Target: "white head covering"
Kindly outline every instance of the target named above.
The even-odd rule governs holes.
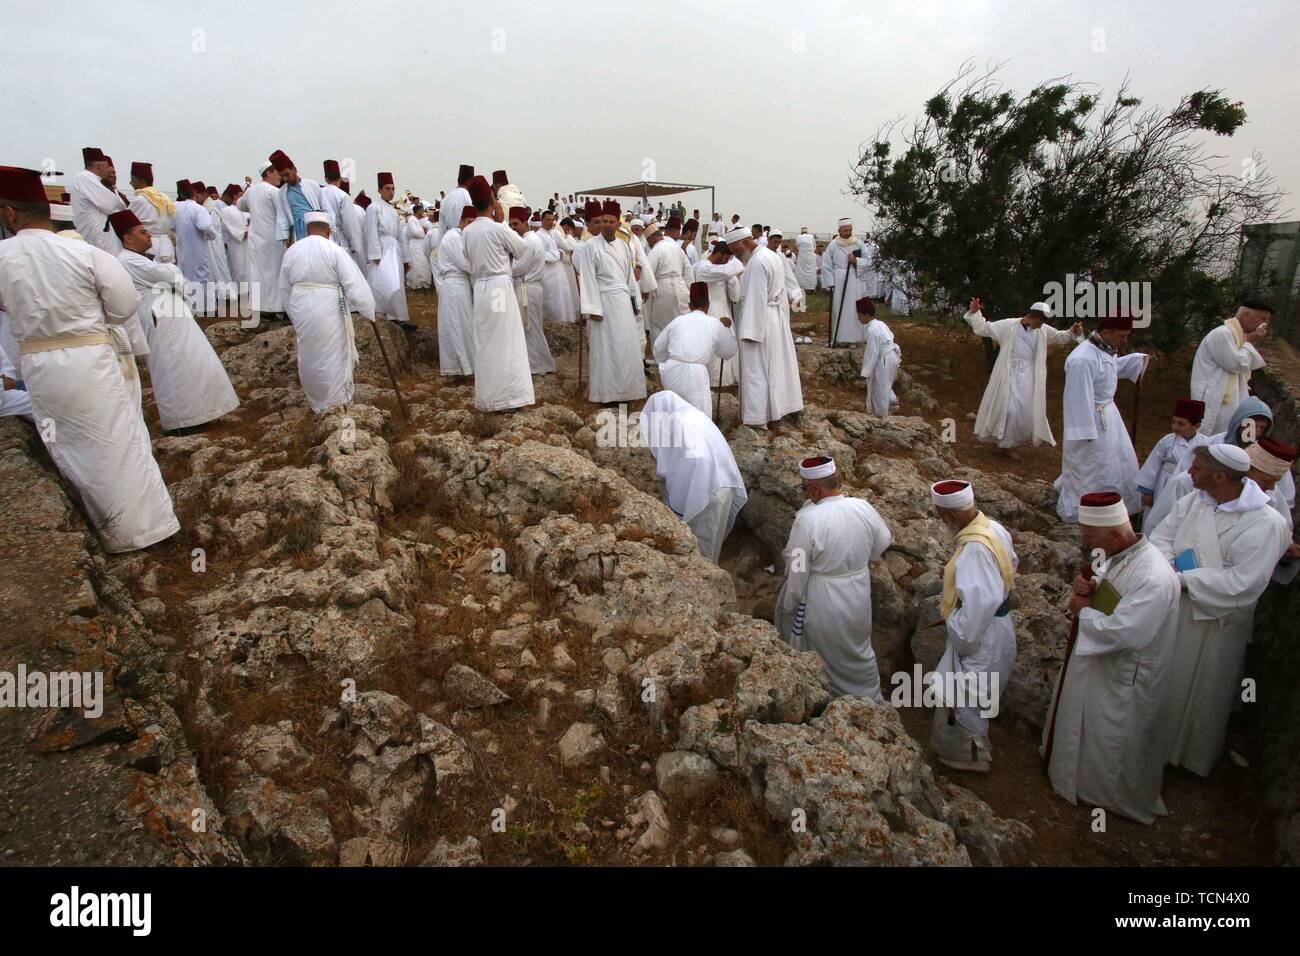
[[[1032,304],[1029,311],[1035,311],[1040,312],[1048,318],[1053,317],[1053,311],[1047,303],[1039,301]]]
[[[853,221],[851,217],[846,217],[839,219],[837,224],[840,228],[845,225],[852,225]]]
[[[768,237],[784,237],[783,231],[778,227],[770,227],[767,233]]]
[[[836,472],[836,465],[834,459],[823,456],[815,456],[803,459],[800,463],[799,472],[801,477],[808,480],[822,479],[828,477]],[[825,461],[820,461],[821,457],[825,457]]]
[[[949,479],[932,484],[930,491],[933,504],[940,508],[955,510],[963,510],[974,506],[974,495],[972,486],[969,482],[953,479]],[[955,490],[953,486],[962,486]],[[946,489],[941,492],[940,487]]]
[[[316,211],[310,211],[304,214],[304,224],[311,224],[316,223],[330,225],[332,220],[328,213]]]
[[[644,226],[645,224],[643,220],[638,217],[636,217],[630,220],[629,226]]]
[[[648,398],[640,414],[639,424],[643,441],[656,459],[657,474],[665,480],[668,507],[688,522],[707,507],[714,491],[725,487],[735,489],[727,524],[729,528],[748,498],[743,480],[733,454],[725,438],[708,416],[671,390],[659,390]]]
[[[258,164],[258,177],[263,177],[265,173],[273,164],[268,161],[264,161]]]
[[[1099,527],[1116,527],[1129,522],[1130,518],[1126,507],[1121,497],[1117,495],[1110,495],[1117,499],[1109,504],[1086,505],[1081,502],[1078,511],[1078,520],[1080,525]]]
[[[1245,450],[1234,445],[1224,444],[1217,444],[1208,446],[1209,453],[1221,463],[1237,471],[1245,472],[1249,470],[1251,465],[1251,460],[1249,455]]]
[[[742,226],[739,226],[726,232],[722,237],[723,241],[729,243],[738,242],[752,237],[751,230]]]

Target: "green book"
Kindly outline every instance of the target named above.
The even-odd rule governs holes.
[[[1120,601],[1122,597],[1108,580],[1102,580],[1092,592],[1091,607],[1106,615],[1112,614]]]

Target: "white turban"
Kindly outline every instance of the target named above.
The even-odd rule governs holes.
[[[331,225],[331,218],[328,213],[316,211],[311,211],[304,214],[304,224],[310,225],[314,223]]]
[[[1208,445],[1209,453],[1218,461],[1224,465],[1236,471],[1245,472],[1249,470],[1251,466],[1250,456],[1245,450],[1234,445],[1224,444]]]
[[[630,221],[629,226],[645,226],[644,221],[640,218],[634,218]]]
[[[973,489],[969,482],[954,480],[945,480],[932,485],[930,490],[933,504],[940,508],[955,510],[964,510],[974,506],[974,496]]]
[[[801,477],[808,480],[820,479],[828,477],[836,472],[836,465],[832,458],[817,456],[803,459],[800,463],[799,472]]]
[[[751,230],[742,226],[738,226],[724,233],[722,239],[729,244],[751,238]]]
[[[847,225],[851,226],[853,222],[852,218],[846,217],[838,220],[838,226],[842,227],[843,226]]]

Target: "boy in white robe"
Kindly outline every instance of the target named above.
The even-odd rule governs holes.
[[[1182,398],[1177,400],[1171,421],[1171,431],[1159,440],[1148,455],[1139,472],[1138,481],[1138,490],[1141,496],[1144,516],[1148,514],[1155,500],[1170,479],[1177,472],[1178,464],[1189,450],[1207,442],[1199,430],[1205,408],[1204,403],[1193,399]],[[1143,524],[1144,530],[1148,532],[1154,527]]]
[[[461,224],[442,233],[438,243],[438,253],[434,260],[439,292],[437,322],[440,370],[442,375],[452,377],[474,375],[474,361],[473,294],[470,267],[466,257],[462,228],[477,217],[472,204],[461,208]]]
[[[993,748],[988,736],[989,719],[997,712],[1000,695],[1009,680],[1016,655],[1016,639],[1010,613],[1010,596],[1019,562],[1009,532],[976,508],[973,490],[969,482],[947,479],[931,486],[931,498],[946,529],[953,535],[957,548],[944,569],[940,610],[947,632],[945,651],[929,679],[936,687],[942,704],[935,712],[930,743],[940,762],[953,769],[990,772]]]
[[[796,650],[816,652],[822,660],[832,693],[882,701],[879,670],[871,642],[872,620],[870,561],[879,560],[892,541],[890,530],[875,509],[864,500],[843,496],[833,459],[820,456],[803,459],[799,467],[806,502],[796,515],[784,553],[786,576],[777,598],[774,622],[785,640]]]
[[[1221,430],[1237,405],[1249,395],[1248,384],[1251,373],[1267,364],[1256,347],[1267,335],[1273,311],[1269,304],[1253,301],[1242,304],[1235,315],[1203,338],[1195,354],[1192,370],[1190,392],[1192,398],[1204,402],[1206,411],[1203,427],[1208,434]]]
[[[1208,777],[1222,755],[1228,717],[1240,692],[1246,647],[1252,635],[1255,605],[1290,543],[1290,526],[1270,505],[1269,498],[1247,475],[1251,465],[1248,453],[1235,445],[1216,444],[1195,448],[1189,474],[1197,490],[1181,498],[1151,536],[1151,542],[1176,571],[1182,591],[1176,623],[1177,640],[1172,677],[1161,714],[1161,729],[1168,743],[1167,762]]]
[[[647,396],[643,360],[643,340],[639,338],[637,316],[642,310],[634,268],[632,245],[618,237],[617,230],[621,209],[617,202],[609,201],[602,207],[600,216],[588,220],[588,228],[596,228],[600,232],[585,243],[581,253],[579,278],[580,310],[588,338],[588,400],[595,403],[634,402]]]
[[[890,329],[875,314],[874,301],[869,297],[863,297],[856,302],[855,310],[858,320],[865,328],[865,344],[861,376],[867,380],[867,411],[878,417],[887,417],[892,407],[898,404],[893,385],[901,364],[901,352]]]
[[[184,277],[174,264],[156,262],[148,257],[153,239],[146,227],[129,210],[113,214],[111,221],[124,249],[118,258],[130,276],[141,299],[136,316],[148,340],[150,376],[162,430],[173,431],[205,424],[234,410],[241,404],[213,347],[195,321],[184,298]]]
[[[658,477],[665,483],[667,505],[695,534],[702,555],[717,564],[724,541],[734,526],[736,517],[747,501],[747,493],[733,454],[724,437],[711,420],[675,392],[664,390],[649,396],[640,414],[639,425],[643,441],[655,457]]]
[[[376,311],[391,321],[405,325],[410,324],[405,289],[404,278],[410,267],[410,250],[401,220],[392,203],[396,190],[391,172],[380,172],[377,177],[378,181],[379,201],[370,203],[365,214],[364,243],[370,270],[367,276],[373,295]]]
[[[743,424],[762,428],[788,414],[802,412],[803,402],[798,365],[790,326],[784,267],[778,254],[759,246],[742,228],[728,233],[725,238],[732,250],[745,264],[743,300],[738,321],[741,415]]]
[[[1167,812],[1160,793],[1168,741],[1160,715],[1173,679],[1179,587],[1177,577],[1155,544],[1133,532],[1121,495],[1107,492],[1084,494],[1077,508],[1084,547],[1106,555],[1094,578],[1075,577],[1069,607],[1078,617],[1077,637],[1060,672],[1045,722],[1041,749],[1054,791],[1074,805],[1098,806],[1147,825]]]
[[[1082,324],[1077,322],[1068,330],[1058,330],[1046,324],[1051,315],[1050,305],[1040,302],[1034,303],[1023,317],[988,322],[983,316],[980,298],[973,298],[963,318],[978,336],[991,339],[998,345],[998,353],[978,411],[974,431],[981,441],[993,443],[1006,450],[1028,443],[1056,445],[1047,416],[1046,391],[1046,354],[1050,346],[1081,340]]]
[[[354,328],[349,306],[371,322],[375,320],[374,301],[368,285],[348,253],[330,240],[330,216],[324,212],[309,212],[304,215],[308,235],[293,244],[285,253],[280,276],[280,299],[285,302],[296,335],[299,378],[313,412],[352,402],[354,392],[353,372],[357,359]]]
[[[691,311],[672,320],[654,341],[652,351],[659,364],[660,377],[665,389],[675,392],[706,415],[713,415],[710,399],[711,386],[718,384],[709,378],[709,367],[734,356],[737,346],[730,319],[726,317],[716,318],[707,313],[709,302],[708,284],[694,281],[689,290]]]
[[[525,326],[525,335],[531,375],[554,374],[556,367],[545,335],[544,324],[545,307],[543,278],[545,263],[545,246],[539,234],[528,227],[528,210],[524,207],[512,207],[508,214],[508,225],[525,243],[526,253],[515,261],[512,272],[515,282],[515,288]]]
[[[1148,366],[1148,356],[1137,352],[1118,357],[1117,351],[1130,337],[1133,319],[1128,316],[1111,316],[1102,321],[1100,329],[1072,351],[1065,364],[1064,417],[1064,442],[1061,474],[1053,484],[1058,492],[1057,512],[1062,521],[1075,522],[1079,497],[1090,491],[1114,491],[1121,494],[1131,515],[1141,512],[1141,498],[1137,488],[1138,463],[1131,439],[1114,400],[1118,377],[1138,382]]]

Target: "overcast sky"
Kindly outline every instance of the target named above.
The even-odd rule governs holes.
[[[491,0],[464,2],[208,2],[121,0],[37,5],[0,0],[4,30],[2,163],[38,167],[48,159],[70,175],[80,168],[80,147],[96,145],[113,157],[124,184],[131,160],[152,161],[160,188],[186,176],[221,186],[249,175],[274,148],[284,148],[306,176],[319,179],[325,157],[354,163],[353,191],[374,191],[376,171],[392,170],[399,186],[428,198],[453,185],[457,164],[471,162],[482,172],[504,167],[534,207],[551,194],[644,178],[716,185],[718,212],[797,230],[829,231],[841,214],[865,220],[864,209],[842,193],[859,146],[886,120],[911,116],[968,58],[980,65],[1006,61],[1001,76],[1020,93],[1064,73],[1112,91],[1126,75],[1145,104],[1168,106],[1197,87],[1219,88],[1245,104],[1250,121],[1236,137],[1213,144],[1233,169],[1258,149],[1288,192],[1288,212],[1300,191],[1295,50],[1300,47],[1300,5],[1293,3],[1155,2],[869,2],[748,0],[508,3]],[[686,195],[686,206],[709,214],[708,192]]]

